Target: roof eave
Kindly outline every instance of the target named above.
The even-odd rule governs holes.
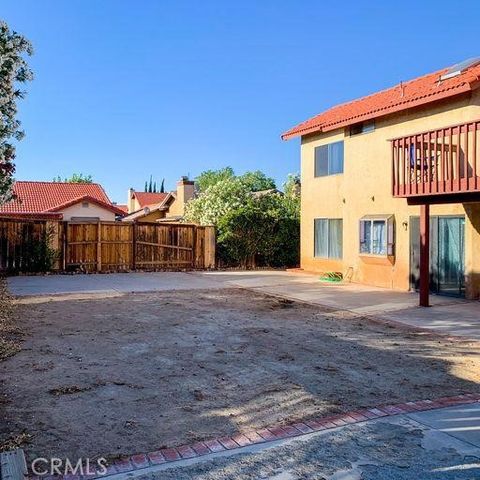
[[[281,135],[282,140],[286,141],[296,137],[304,136],[313,133],[322,133],[331,131],[363,121],[370,120],[412,108],[432,103],[472,91],[480,86],[480,81],[468,82],[460,86],[456,87],[454,94],[450,89],[436,95],[434,98],[430,95],[413,100],[407,103],[400,103],[386,108],[349,118],[343,121],[326,125],[319,125],[301,129],[292,129]]]

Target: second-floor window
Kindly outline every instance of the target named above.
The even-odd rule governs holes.
[[[350,127],[350,136],[352,136],[371,132],[375,130],[375,124],[374,120],[370,120],[372,121],[367,121],[358,123],[351,126]]]
[[[344,142],[342,141],[320,146],[315,148],[314,169],[314,173],[315,177],[325,176],[339,174],[343,173],[344,161]]]

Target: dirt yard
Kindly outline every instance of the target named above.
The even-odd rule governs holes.
[[[25,303],[17,307],[18,327],[27,332],[22,351],[0,363],[1,392],[0,403],[0,442],[21,435],[30,441],[24,446],[29,457],[57,455],[73,458],[100,455],[111,457],[147,451],[283,422],[290,422],[361,407],[479,391],[480,363],[478,344],[443,340],[424,334],[405,331],[307,305],[278,299],[239,289],[223,289],[122,295],[114,297],[73,300],[66,297],[45,303]]]

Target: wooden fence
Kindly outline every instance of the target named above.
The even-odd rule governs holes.
[[[14,219],[0,218],[0,271],[13,273],[45,270],[46,256],[54,254],[53,271],[114,272],[136,270],[165,270],[206,269],[215,267],[215,231],[213,227],[190,224],[172,223],[152,224],[148,223],[106,222],[72,222]]]

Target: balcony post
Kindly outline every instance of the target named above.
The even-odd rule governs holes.
[[[429,262],[430,258],[430,204],[424,204],[420,206],[420,298],[419,305],[423,307],[429,307],[430,273],[430,267]]]

